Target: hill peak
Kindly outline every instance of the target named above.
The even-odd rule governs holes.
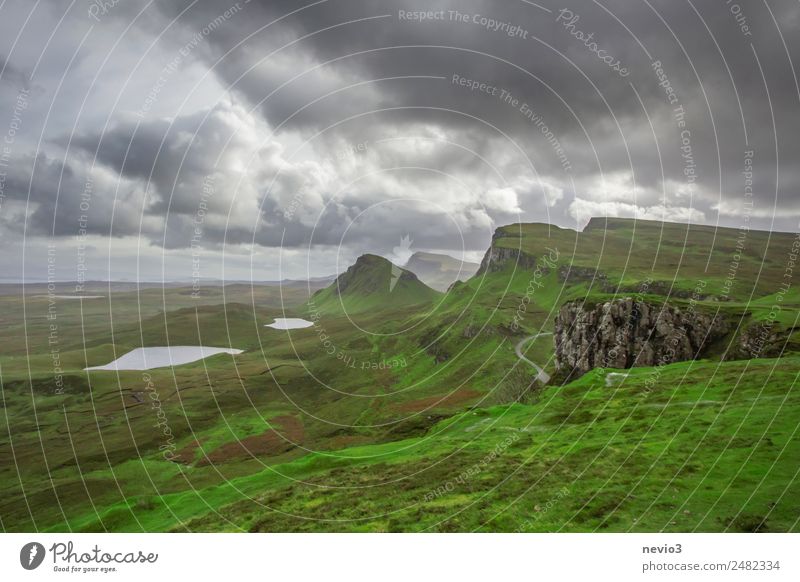
[[[391,261],[382,256],[369,253],[366,253],[359,256],[355,261],[354,265],[381,265],[387,263],[391,264]]]
[[[315,294],[314,303],[329,308],[337,308],[343,305],[350,311],[368,308],[377,304],[398,306],[430,302],[439,296],[438,292],[424,284],[414,273],[396,265],[382,256],[368,253],[359,256],[357,260],[329,286]]]

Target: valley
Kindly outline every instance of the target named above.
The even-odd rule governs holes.
[[[303,284],[243,283],[204,285],[196,295],[190,286],[91,288],[92,300],[65,299],[71,289],[0,292],[2,401],[0,511],[7,531],[797,531],[800,505],[798,474],[800,403],[795,386],[800,368],[800,294],[791,276],[800,244],[797,234],[749,231],[742,249],[739,230],[637,220],[595,218],[580,232],[540,223],[498,227],[481,265],[465,265],[467,276],[457,277],[460,261],[423,252],[402,267],[367,253],[336,278]],[[95,369],[137,349],[206,346],[228,351],[165,367]]]

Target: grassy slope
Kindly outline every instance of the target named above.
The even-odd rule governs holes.
[[[599,373],[590,373],[571,385],[543,391],[537,404],[497,406],[456,415],[435,425],[425,436],[384,444],[343,449],[333,454],[314,454],[196,492],[129,499],[130,507],[119,503],[99,513],[75,516],[70,525],[75,529],[143,529],[251,530],[460,531],[466,530],[535,531],[702,531],[797,530],[800,488],[795,460],[800,454],[797,425],[800,404],[795,385],[800,360],[793,358],[717,364],[705,362],[675,364],[661,369],[661,387],[648,393],[645,382],[652,369],[640,369],[610,388]],[[472,477],[459,482],[459,473],[477,468]],[[500,445],[500,454],[487,461],[487,454]]]
[[[327,312],[345,311],[351,313],[373,310],[383,310],[410,305],[427,305],[435,302],[441,298],[441,294],[423,283],[412,273],[394,265],[383,257],[368,254],[362,256],[330,286],[316,293],[312,300],[317,309]]]
[[[68,395],[53,395],[43,304],[27,316],[33,386],[29,384],[24,346],[9,335],[0,358],[5,413],[0,431],[13,437],[0,441],[2,468],[0,515],[7,530],[63,529],[165,530],[192,519],[194,529],[476,529],[587,529],[599,527],[647,529],[747,529],[761,515],[774,530],[792,529],[798,491],[786,452],[797,453],[797,441],[788,439],[799,417],[791,388],[800,367],[794,356],[775,361],[725,363],[713,377],[716,364],[677,364],[659,374],[656,392],[641,400],[635,379],[653,370],[639,369],[617,390],[592,386],[592,373],[561,391],[550,387],[537,405],[496,407],[508,377],[527,369],[514,355],[514,344],[526,335],[551,330],[556,308],[569,299],[598,300],[610,296],[590,280],[563,286],[554,268],[520,311],[532,274],[510,266],[459,284],[445,298],[421,303],[413,285],[407,302],[378,300],[364,309],[364,292],[352,306],[366,335],[340,310],[328,310],[314,328],[281,332],[261,327],[275,316],[305,316],[302,293],[294,290],[286,298],[265,289],[253,300],[248,289],[208,298],[196,309],[183,290],[153,291],[139,308],[135,295],[112,296],[116,353],[141,345],[139,311],[146,343],[229,345],[249,350],[236,358],[221,356],[152,375],[186,466],[161,460],[152,410],[133,401],[130,393],[143,389],[141,373],[82,373],[80,368],[112,359],[107,302],[78,304],[60,304],[62,360],[70,378]],[[661,226],[623,221],[607,232],[591,228],[582,234],[540,225],[506,226],[501,233],[522,231],[523,237],[498,236],[495,245],[514,245],[537,257],[556,246],[563,264],[590,266],[604,247],[600,267],[614,285],[635,288],[646,277],[670,281],[678,272],[677,287],[693,288],[700,271],[679,269],[682,225],[671,225],[654,266],[646,254],[661,237]],[[774,286],[782,275],[784,246],[772,246],[763,285],[744,259],[729,302],[702,301],[700,308],[725,311],[743,326],[766,316],[775,301]],[[508,434],[522,435],[503,456],[464,486],[421,505],[425,495],[484,458]],[[239,451],[210,465],[202,461],[238,441],[263,434],[274,426],[293,446]],[[795,324],[800,303],[793,289],[784,299],[778,321],[787,328]],[[539,340],[525,347],[529,357],[547,366],[553,344]],[[720,290],[726,270],[703,271],[709,292]],[[284,516],[242,498],[246,494],[282,511],[314,518],[310,521]],[[23,334],[20,312],[5,310],[3,317],[19,337]],[[666,518],[695,485],[688,513]],[[531,484],[535,485],[508,513],[492,517]],[[692,242],[693,262],[701,259],[705,230]],[[659,409],[662,395],[673,392],[681,405]],[[373,364],[400,359],[407,363],[401,368],[371,369]],[[280,425],[288,415],[303,428],[300,436]],[[394,485],[351,489],[356,484],[375,485],[420,471]],[[319,522],[326,514],[349,520],[370,515],[365,522]],[[680,488],[660,495],[656,490],[675,476]],[[747,253],[756,252],[763,233],[750,233]],[[325,353],[321,332],[334,339],[335,355]],[[737,503],[755,490],[743,516],[736,516]],[[704,500],[721,497],[707,518],[702,516]],[[644,477],[629,500],[630,475]],[[266,466],[311,484],[292,484]],[[788,235],[773,235],[773,244],[790,245]],[[734,238],[735,230],[718,233],[717,243]],[[534,511],[555,499],[559,510]],[[767,400],[753,400],[764,381]],[[518,467],[519,471],[492,493],[492,488]],[[220,517],[209,510],[230,504]],[[714,265],[728,259],[727,251],[714,258]],[[388,517],[374,516],[414,505]],[[320,490],[319,483],[347,488]],[[82,350],[82,330],[87,338],[86,356]],[[610,479],[599,497],[590,496]],[[634,225],[636,246],[629,253]],[[757,489],[752,479],[766,475]],[[721,450],[723,463],[712,464]],[[664,451],[657,467],[649,465]],[[570,495],[558,494],[566,483]],[[0,298],[13,307],[15,298]]]
[[[578,267],[595,268],[607,275],[611,283],[622,288],[643,281],[649,274],[655,280],[674,284],[673,290],[692,290],[700,279],[711,284],[706,293],[721,294],[723,282],[731,269],[742,232],[736,229],[625,219],[600,219],[594,218],[581,233],[544,224],[519,224],[502,227],[495,244],[502,247],[517,248],[537,257],[547,253],[545,247],[558,248],[562,257]],[[738,300],[748,300],[752,293],[757,297],[777,292],[778,285],[782,282],[787,260],[795,234],[748,231],[742,239],[744,251],[735,269],[736,276],[731,295]]]

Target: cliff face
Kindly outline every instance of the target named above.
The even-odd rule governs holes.
[[[720,318],[668,305],[657,305],[636,301],[631,298],[622,298],[583,308],[580,302],[571,302],[562,306],[556,318],[554,337],[557,369],[562,374],[577,377],[596,367],[625,368],[636,366],[654,366],[697,358],[709,344],[725,335],[729,329],[727,323]]]
[[[796,328],[782,329],[775,323],[762,322],[751,325],[740,333],[726,355],[726,359],[744,359],[780,357],[783,351],[789,346],[793,347],[789,342],[790,336]]]
[[[517,269],[528,270],[533,270],[536,266],[536,258],[523,252],[518,249],[505,247],[498,247],[492,244],[485,254],[476,275],[486,273],[490,273],[502,270],[506,264],[515,265]]]

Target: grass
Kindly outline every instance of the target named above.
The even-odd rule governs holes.
[[[614,220],[605,229],[594,223],[582,233],[539,225],[514,225],[501,229],[493,244],[515,248],[538,258],[558,247],[557,265],[537,275],[509,264],[456,285],[444,296],[406,275],[389,291],[391,264],[376,257],[362,262],[340,297],[330,289],[318,292],[310,307],[305,289],[239,286],[212,289],[196,300],[183,288],[113,293],[109,299],[57,303],[57,350],[62,379],[56,382],[47,299],[0,294],[4,335],[0,342],[0,520],[6,531],[238,531],[796,531],[799,500],[797,476],[799,406],[795,384],[800,367],[795,330],[800,298],[794,288],[779,294],[785,250],[795,235],[748,233],[746,251],[728,300],[719,300],[738,231]],[[519,384],[534,371],[515,356],[514,347],[523,337],[551,329],[557,310],[566,300],[594,303],[641,293],[646,300],[719,313],[731,323],[731,333],[702,360],[632,370],[609,381],[596,370],[569,384],[520,393]],[[84,366],[102,364],[136,347],[168,344],[234,347],[246,352],[149,372],[152,391],[141,372],[84,372]],[[781,358],[719,362],[719,357],[748,327],[767,322],[780,332]],[[552,371],[553,342],[544,337],[524,345],[525,355]],[[263,327],[275,317],[306,317],[316,308],[315,326],[285,332]],[[165,435],[152,402],[155,393],[171,434]],[[180,455],[179,464],[163,459],[164,445]],[[705,281],[703,297],[691,298],[699,280]],[[565,268],[572,266],[579,276],[564,281]]]
[[[660,372],[665,388],[648,393],[646,380],[652,369],[636,369],[616,388],[608,389],[602,374],[592,373],[565,387],[547,389],[535,405],[505,405],[455,414],[431,427],[424,436],[376,445],[346,448],[331,454],[312,453],[218,485],[163,495],[152,508],[136,497],[109,507],[99,518],[89,513],[70,522],[72,529],[94,531],[109,523],[125,531],[145,530],[372,531],[518,531],[743,531],[749,528],[767,531],[795,531],[799,505],[795,460],[800,452],[796,421],[800,405],[795,386],[800,358],[745,362],[697,362],[668,365]],[[554,499],[557,508],[539,516],[541,508]],[[458,477],[477,467],[474,476],[462,481]],[[500,446],[501,453],[487,461],[487,455]]]

